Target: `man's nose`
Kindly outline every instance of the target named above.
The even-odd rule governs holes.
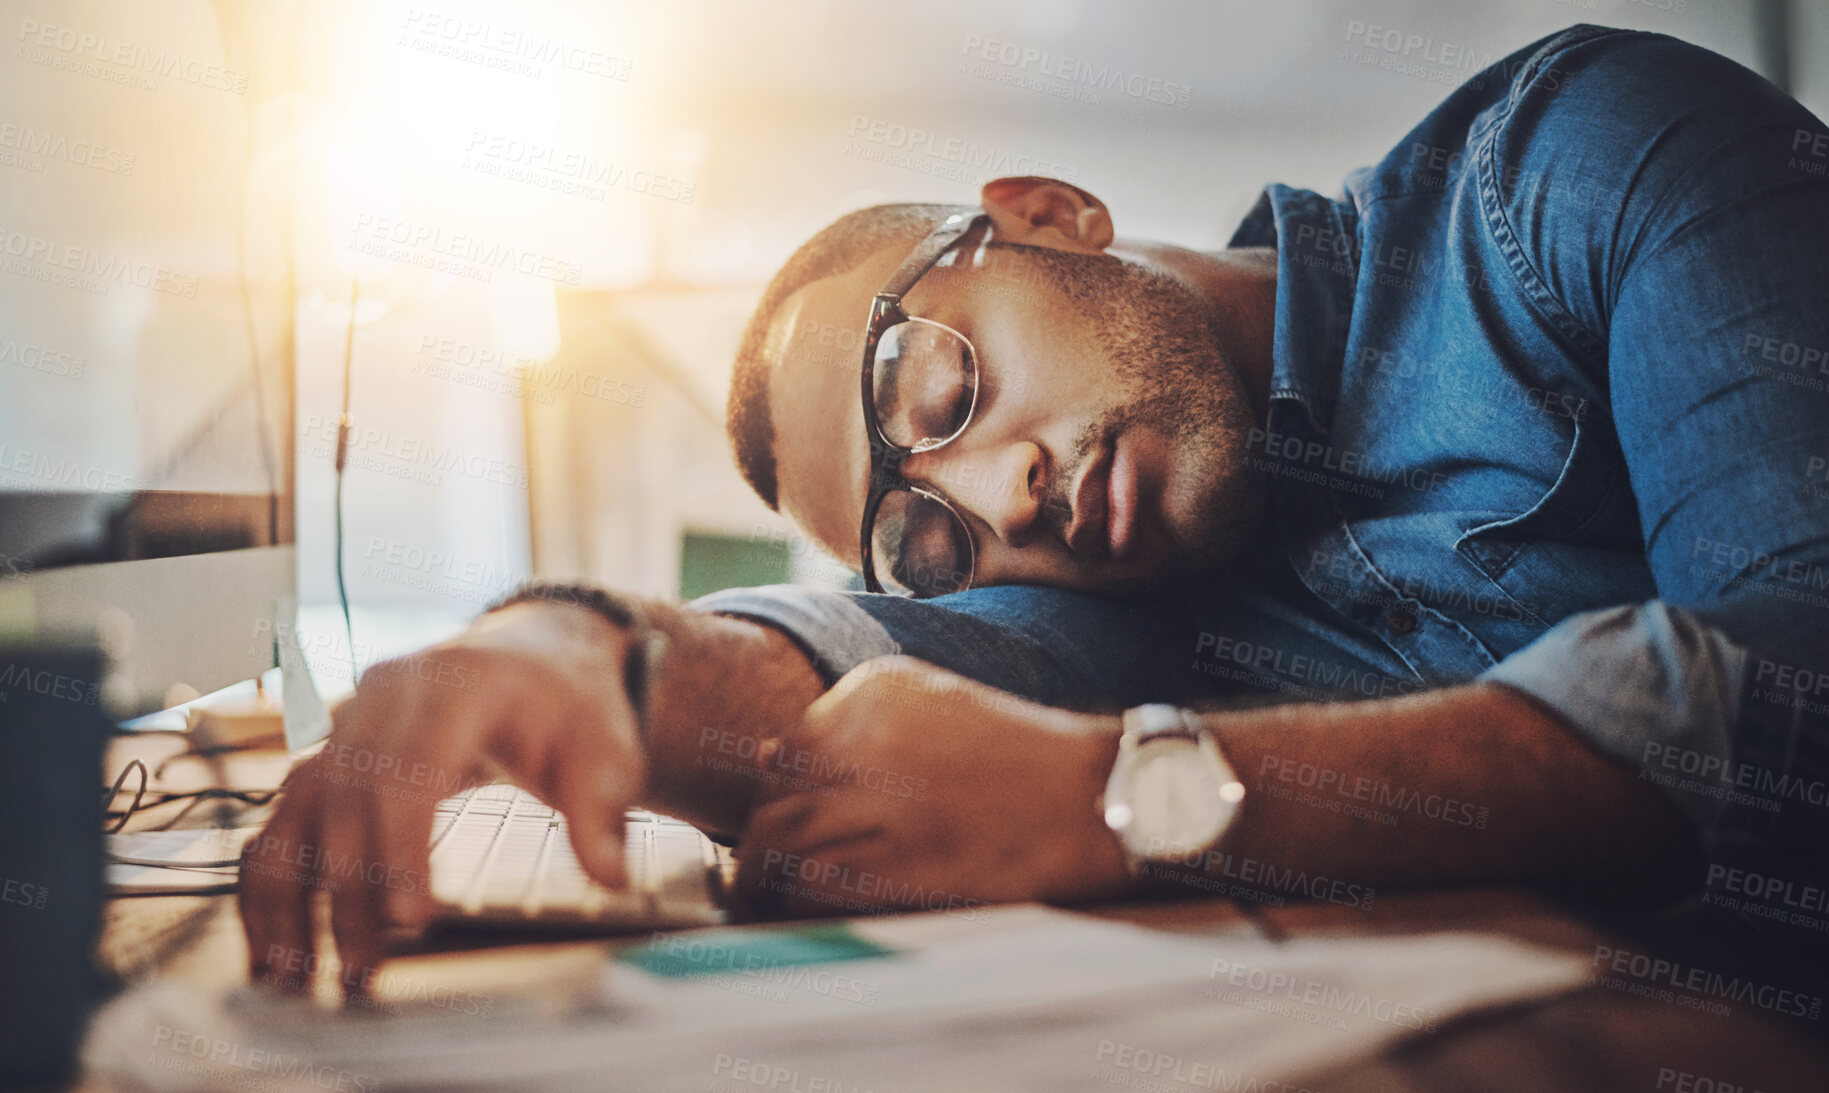
[[[1046,493],[1046,455],[1038,445],[1023,440],[990,448],[961,447],[955,444],[906,457],[901,468],[904,476],[932,485],[958,505],[984,521],[1005,544],[1015,549],[1025,546],[1041,526],[1039,518]]]

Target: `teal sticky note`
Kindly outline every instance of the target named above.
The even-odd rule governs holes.
[[[665,978],[752,972],[773,968],[875,958],[896,951],[867,940],[843,925],[813,925],[801,927],[697,931],[666,936],[617,954],[618,961]]]

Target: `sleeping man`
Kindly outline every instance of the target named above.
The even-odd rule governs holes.
[[[1804,882],[1823,859],[1829,665],[1829,132],[1796,102],[1728,59],[1663,36],[1579,26],[1507,57],[1457,90],[1337,198],[1274,184],[1219,253],[1116,236],[1112,210],[1078,187],[1041,177],[990,181],[976,207],[892,205],[850,213],[800,248],[770,284],[738,350],[728,420],[740,470],[762,498],[863,576],[868,593],[778,587],[730,591],[679,608],[580,586],[534,585],[412,662],[373,669],[335,719],[333,740],[474,780],[508,776],[566,813],[579,859],[601,881],[620,881],[622,810],[643,803],[737,842],[741,890],[760,913],[827,913],[1182,892],[1365,905],[1387,887],[1502,883],[1652,902],[1749,873]],[[344,964],[374,966],[383,926],[424,920],[426,894],[261,862],[269,847],[303,844],[424,874],[433,806],[338,783],[316,759],[297,768],[240,892],[256,975],[267,952],[311,948],[310,892],[327,887]],[[481,683],[440,687],[427,659]]]

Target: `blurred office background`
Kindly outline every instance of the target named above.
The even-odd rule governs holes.
[[[1377,158],[1453,87],[1488,61],[1573,22],[1665,31],[1711,47],[1786,84],[1820,116],[1829,111],[1829,5],[1738,0],[1296,0],[1004,0],[671,0],[665,3],[529,0],[406,5],[355,0],[123,3],[11,0],[0,4],[0,251],[0,474],[21,489],[52,474],[42,456],[80,464],[84,481],[258,492],[293,467],[301,600],[334,602],[332,457],[348,351],[354,437],[344,499],[348,591],[358,610],[462,618],[530,572],[594,578],[650,595],[691,596],[724,584],[846,578],[751,497],[731,466],[721,422],[730,354],[762,283],[799,241],[847,209],[890,200],[973,201],[979,183],[1001,174],[1057,174],[1093,191],[1112,207],[1120,232],[1218,248],[1268,180],[1335,191],[1347,170]],[[294,398],[261,398],[261,386],[291,359]],[[1127,77],[1118,88],[1072,80],[1115,70]]]

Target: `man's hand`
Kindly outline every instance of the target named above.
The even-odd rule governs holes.
[[[1116,756],[1119,718],[1082,715],[1035,705],[912,658],[888,657],[864,663],[811,706],[799,727],[764,746],[762,779],[767,789],[739,846],[739,894],[752,912],[827,915],[882,909],[936,910],[1023,899],[1079,901],[1121,894],[1130,882],[1120,849],[1094,808]]]
[[[566,815],[577,860],[592,877],[610,887],[624,883],[622,814],[644,791],[648,767],[624,684],[628,636],[606,619],[571,605],[522,604],[485,616],[454,640],[367,670],[353,697],[337,709],[326,748],[291,772],[275,816],[242,855],[239,897],[253,977],[294,990],[308,990],[310,978],[297,970],[313,967],[313,896],[328,891],[332,926],[345,993],[362,994],[383,956],[381,934],[386,925],[422,926],[431,909],[428,848],[436,801],[469,787],[506,777]]]

